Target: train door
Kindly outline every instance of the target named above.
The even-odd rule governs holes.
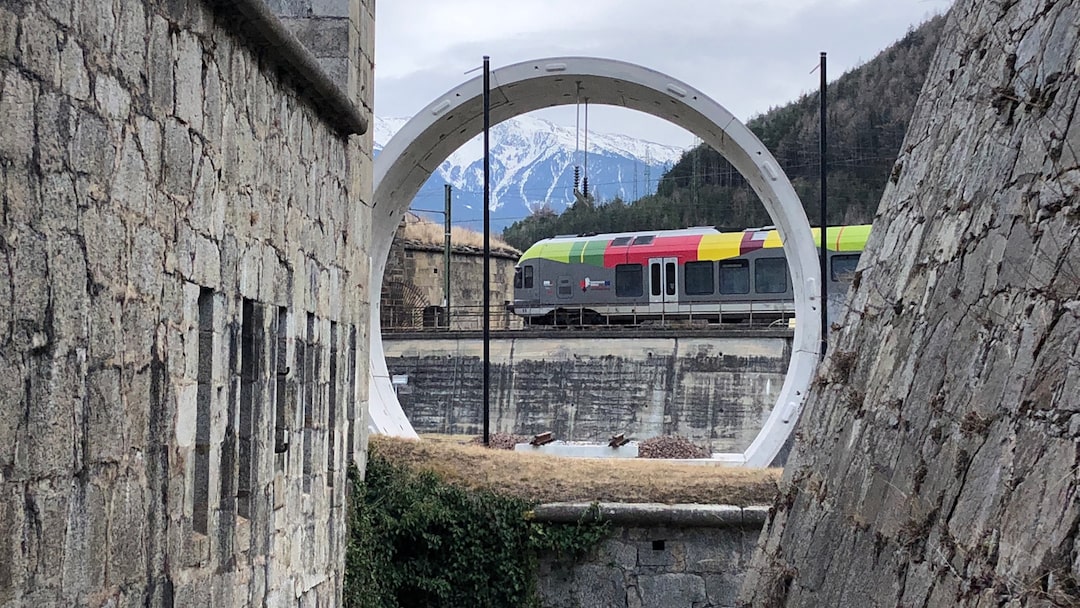
[[[668,258],[650,258],[649,266],[650,312],[655,313],[668,314],[678,312],[678,259],[674,257]]]

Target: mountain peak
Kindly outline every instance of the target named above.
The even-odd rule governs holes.
[[[494,224],[500,228],[528,215],[535,209],[548,206],[558,211],[573,203],[573,167],[585,165],[585,141],[573,127],[562,126],[540,117],[524,115],[509,119],[492,127],[490,141],[492,155],[491,202]],[[630,200],[653,193],[662,173],[681,157],[684,149],[617,134],[590,131],[588,137],[588,159],[590,192],[600,200],[621,199]],[[443,184],[450,183],[455,192],[455,214],[462,223],[476,221],[482,208],[483,149],[482,136],[477,136],[452,153],[440,166],[417,195],[417,201],[443,196]],[[375,150],[380,151],[410,119],[376,117],[374,123]],[[430,206],[427,202],[417,202],[418,207]]]

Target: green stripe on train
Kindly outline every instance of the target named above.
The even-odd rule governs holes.
[[[592,240],[587,242],[582,253],[582,263],[593,266],[604,268],[604,255],[609,241],[605,240]]]

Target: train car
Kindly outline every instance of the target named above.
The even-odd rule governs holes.
[[[741,232],[721,232],[711,226],[683,229],[588,235],[557,236],[539,241],[523,253],[515,269],[512,312],[525,318],[528,324],[563,325],[648,322],[660,319],[689,319],[716,322],[771,321],[794,316],[793,289],[779,234],[773,227],[749,229]],[[868,237],[870,225],[829,227],[828,242],[829,293],[845,291]],[[820,229],[813,229],[815,241],[820,246]]]

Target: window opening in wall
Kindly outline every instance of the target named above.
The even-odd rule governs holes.
[[[196,416],[196,438],[194,472],[193,505],[193,528],[197,533],[208,534],[209,508],[210,420],[213,374],[214,294],[212,289],[201,288],[198,298],[198,334]]]
[[[349,364],[349,390],[346,396],[348,426],[347,431],[346,455],[347,463],[351,463],[354,456],[354,437],[356,430],[355,424],[356,416],[356,383],[357,331],[355,326],[350,326],[348,366]]]
[[[424,308],[422,312],[422,323],[424,328],[446,327],[448,322],[446,315],[446,309],[441,306],[430,305]]]
[[[655,551],[661,551],[665,550],[665,544],[666,546],[665,540],[653,540],[652,543],[652,549]]]
[[[275,331],[276,335],[275,350],[273,356],[275,371],[275,433],[274,442],[276,454],[281,454],[287,451],[289,446],[289,430],[287,408],[287,380],[289,373],[287,354],[287,317],[288,313],[286,307],[278,307]],[[277,470],[283,472],[285,457],[278,459]]]
[[[315,326],[315,317],[313,313],[307,313],[306,337],[303,341],[302,350],[298,339],[297,363],[302,370],[303,420],[303,452],[302,456],[303,492],[310,493],[311,489],[314,414],[315,376],[314,338]]]
[[[327,485],[333,488],[335,473],[337,469],[336,448],[336,425],[338,397],[338,330],[336,322],[330,322],[329,393],[328,401],[327,450]]]
[[[261,359],[263,350],[263,308],[250,299],[244,299],[242,307],[241,330],[241,380],[239,412],[238,475],[236,492],[237,500],[237,512],[241,517],[250,518],[251,508],[251,496],[254,488],[255,462],[255,430],[254,425],[257,385],[262,375]]]

